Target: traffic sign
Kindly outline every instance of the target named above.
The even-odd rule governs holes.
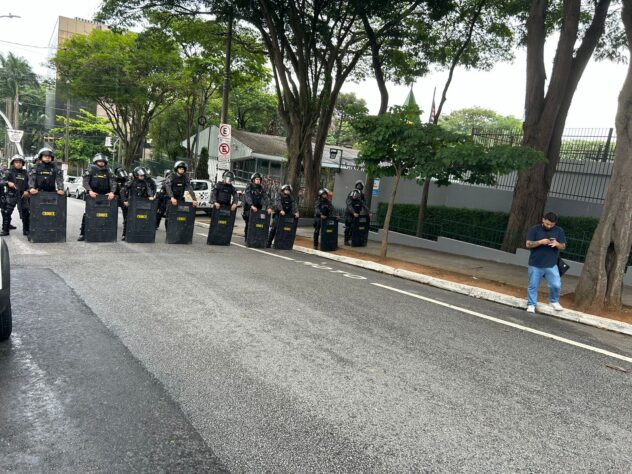
[[[226,142],[220,142],[218,146],[218,150],[219,154],[226,155],[230,155],[231,150],[230,143]]]
[[[23,134],[23,130],[9,129],[7,129],[8,137],[9,135],[9,140],[13,143],[18,143],[21,141]]]
[[[230,139],[231,137],[231,125],[227,124],[220,124],[219,129],[219,138],[222,139]]]

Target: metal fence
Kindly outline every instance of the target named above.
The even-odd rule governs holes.
[[[607,129],[568,129],[563,133],[558,165],[550,189],[549,196],[601,203],[605,200],[609,179],[612,173],[616,144],[616,137],[613,128]],[[523,133],[521,129],[487,129],[475,128],[472,132],[472,136],[475,142],[485,146],[506,145],[513,145],[517,146],[522,143]],[[496,185],[490,187],[498,189],[513,191],[517,178],[517,172],[504,175],[497,175],[496,180]]]

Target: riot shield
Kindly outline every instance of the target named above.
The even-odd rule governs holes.
[[[270,220],[270,216],[264,209],[259,211],[250,213],[248,228],[248,233],[245,246],[255,248],[265,248],[267,243]]]
[[[321,228],[321,238],[320,251],[335,251],[338,246],[338,221],[337,217],[328,217],[322,221]]]
[[[66,226],[67,204],[66,197],[50,192],[40,192],[30,197],[31,214],[30,219],[30,231],[28,237],[29,241],[37,243],[66,242]]]
[[[211,215],[211,222],[208,235],[207,242],[208,245],[230,245],[233,231],[236,214],[236,211],[231,211],[229,206],[221,206],[219,209],[213,208]]]
[[[174,206],[169,202],[167,206],[167,222],[166,243],[171,244],[191,244],[194,230],[195,214],[195,209],[191,202],[179,202]]]
[[[98,195],[94,198],[86,197],[85,242],[115,242],[117,238],[118,204],[116,199],[108,200],[106,195]]]
[[[156,208],[157,204],[155,200],[151,200],[144,198],[140,198],[132,197],[129,202],[129,206],[127,215],[126,242],[131,243],[155,243],[156,221]]]
[[[284,216],[278,215],[276,222],[276,230],[273,248],[281,250],[292,250],[296,234],[298,220],[292,216],[288,215]]]
[[[356,247],[363,247],[367,245],[368,240],[368,236],[370,224],[370,217],[367,215],[361,215],[358,217],[353,219],[351,229],[351,246]]]

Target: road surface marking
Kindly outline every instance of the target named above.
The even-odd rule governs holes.
[[[231,242],[231,245],[234,245],[243,248],[247,248],[247,249],[261,253],[275,257],[289,261],[294,261],[295,259],[276,254],[258,249],[254,248],[251,248],[244,245],[233,242]]]
[[[628,357],[565,338],[541,331],[497,318],[464,308],[409,292],[378,283],[371,283],[372,285],[396,292],[451,309],[493,322],[518,329],[527,332],[538,335],[570,345],[584,349],[610,357],[632,363],[632,357]]]

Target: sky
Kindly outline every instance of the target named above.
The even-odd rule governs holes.
[[[0,53],[5,54],[12,52],[27,59],[37,74],[44,75],[48,72],[45,66],[48,55],[48,45],[53,34],[58,16],[77,17],[91,20],[101,4],[101,0],[21,0],[17,2],[2,0],[0,4]],[[491,72],[457,69],[444,108],[444,113],[467,107],[479,106],[491,109],[503,115],[512,115],[522,119],[524,108],[526,53],[518,49],[514,63],[498,64]],[[567,128],[607,128],[614,127],[618,93],[624,81],[627,69],[627,65],[591,61],[581,80],[569,113]],[[413,91],[420,107],[428,114],[431,106],[433,89],[437,88],[437,105],[447,76],[447,71],[439,71],[419,79],[413,86]],[[359,84],[348,82],[342,91],[355,93],[366,100],[371,113],[376,113],[379,107],[379,91],[374,81],[369,80]],[[410,87],[389,84],[390,105],[402,104]],[[546,64],[550,71],[554,45],[548,43]],[[22,18],[1,18],[10,13]]]

